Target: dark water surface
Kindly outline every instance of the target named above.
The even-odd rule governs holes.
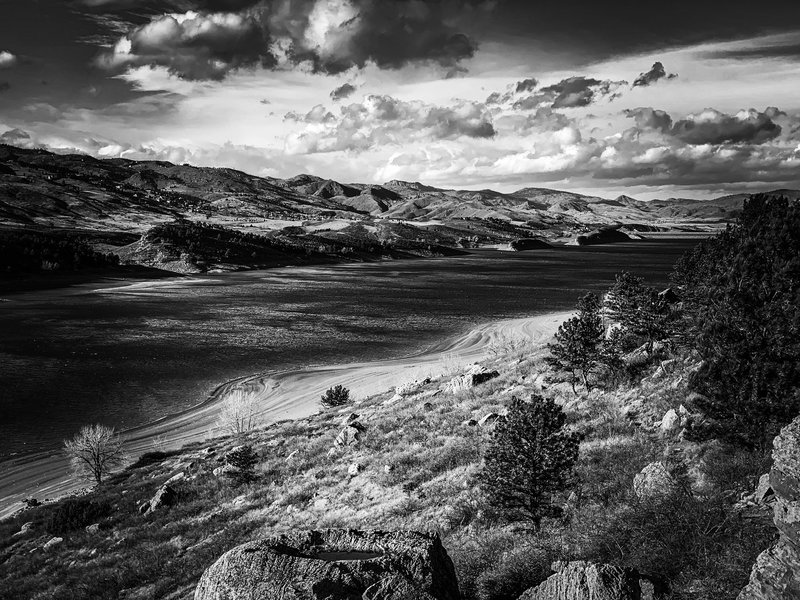
[[[615,273],[626,268],[662,286],[677,257],[696,242],[659,240],[589,248],[576,247],[515,253],[480,251],[465,257],[299,268],[168,279],[138,284],[84,284],[70,288],[7,295],[0,304],[0,460],[13,453],[55,449],[85,423],[100,422],[125,429],[202,402],[218,383],[252,373],[317,364],[399,357],[481,322],[572,308],[581,292],[607,289]]]

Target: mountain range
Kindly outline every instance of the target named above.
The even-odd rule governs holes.
[[[237,268],[331,259],[443,254],[469,247],[529,248],[535,239],[543,244],[601,241],[609,238],[593,234],[612,228],[630,238],[648,232],[700,233],[712,231],[735,218],[748,194],[737,194],[709,200],[674,199],[642,201],[623,195],[611,199],[543,188],[524,188],[510,193],[441,189],[414,182],[392,180],[381,185],[340,182],[305,174],[285,179],[259,177],[228,168],[204,168],[158,161],[104,160],[78,154],[64,155],[0,145],[0,229],[5,230],[76,235],[99,250],[119,255],[123,262],[162,267],[169,262],[172,270],[187,272],[217,268]],[[236,262],[226,262],[223,249],[207,257],[207,240],[230,236],[230,231],[251,236],[229,242],[245,244]],[[784,196],[800,197],[797,190],[775,190]],[[256,254],[257,264],[241,259]],[[179,233],[168,224],[183,223]],[[266,248],[273,254],[274,261],[265,258]],[[249,253],[250,243],[261,247]]]

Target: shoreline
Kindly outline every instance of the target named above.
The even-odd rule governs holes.
[[[354,398],[358,399],[386,392],[398,384],[432,375],[441,376],[443,370],[453,370],[486,359],[492,346],[510,340],[539,345],[551,337],[572,311],[542,313],[526,317],[487,322],[437,343],[417,353],[398,358],[328,365],[311,366],[301,369],[251,374],[225,381],[216,387],[206,399],[187,409],[121,432],[127,457],[133,460],[145,452],[154,450],[156,441],[162,440],[164,449],[173,450],[190,443],[211,439],[223,435],[216,424],[219,401],[231,390],[242,387],[257,392],[260,409],[258,414],[264,426],[271,422],[306,418],[319,411],[318,398],[330,387],[341,384],[349,388]],[[8,461],[3,473],[4,483],[0,483],[0,520],[19,510],[21,500],[32,495],[38,499],[60,497],[85,487],[85,483],[70,479],[67,460],[58,453],[39,452]]]

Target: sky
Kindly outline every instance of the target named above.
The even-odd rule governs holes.
[[[639,198],[706,197],[800,186],[800,1],[778,0],[760,5],[747,1],[676,0],[661,4],[632,3],[628,0],[540,2],[536,0],[0,0],[0,143],[55,151],[237,168],[256,175],[285,178],[304,172],[344,182],[379,183],[398,178],[447,188],[511,191],[526,187],[545,187],[613,197],[623,194]]]

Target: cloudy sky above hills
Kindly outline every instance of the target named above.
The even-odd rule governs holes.
[[[641,197],[706,196],[736,191],[800,186],[800,2],[777,0],[762,11],[750,2],[678,1],[638,8],[625,0],[541,3],[517,0],[0,0],[0,142],[108,157],[151,158],[209,166],[230,166],[260,175],[283,177],[308,172],[345,181],[419,180],[436,186],[509,191],[530,185],[610,195],[624,193]]]

